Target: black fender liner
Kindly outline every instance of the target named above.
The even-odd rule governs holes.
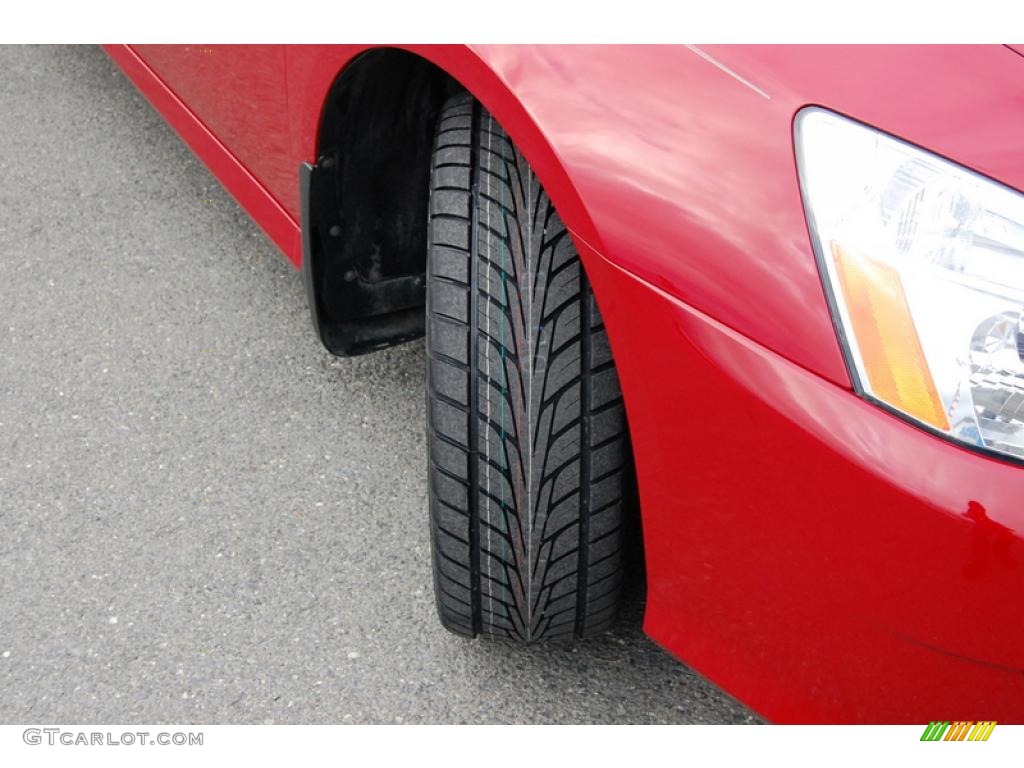
[[[313,325],[319,339],[328,351],[339,356],[359,355],[420,337],[424,332],[424,313],[425,293],[424,276],[420,274],[373,280],[364,277],[342,247],[340,212],[335,156],[321,156],[315,165],[303,162],[300,167],[300,189],[302,244],[302,274]],[[343,277],[329,287],[324,282],[328,264],[334,274]],[[329,303],[325,299],[329,289],[333,294]]]

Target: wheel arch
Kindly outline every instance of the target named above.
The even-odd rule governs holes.
[[[424,276],[426,257],[427,198],[405,219],[423,226],[423,237],[418,270],[404,276],[413,284],[415,300],[400,310],[405,316],[361,314],[345,316],[343,304],[351,295],[327,296],[335,285],[345,285],[341,271],[348,268],[344,254],[325,252],[323,247],[332,226],[344,226],[337,219],[338,194],[357,195],[359,188],[338,187],[337,165],[324,169],[323,162],[337,162],[345,116],[337,111],[338,100],[353,86],[387,82],[389,67],[404,57],[421,71],[420,85],[434,83],[433,97],[417,101],[415,94],[406,100],[391,102],[391,109],[412,103],[436,117],[451,85],[469,92],[494,116],[531,165],[573,239],[606,324],[614,355],[616,315],[626,310],[617,299],[600,251],[601,241],[588,210],[554,146],[502,72],[514,69],[514,61],[505,57],[503,67],[496,67],[474,47],[460,45],[444,46],[368,47],[352,51],[339,70],[336,52],[331,62],[307,63],[307,71],[320,71],[319,80],[305,89],[313,101],[304,118],[312,123],[299,132],[303,137],[302,156],[316,158],[316,162],[302,164],[303,272],[316,331],[329,352],[353,356],[422,336],[425,313]],[[639,528],[643,525],[642,515],[636,512],[636,540],[631,543],[629,568],[638,584],[645,581],[645,550]],[[425,152],[417,157],[423,193],[427,193],[434,126],[430,117],[430,139]],[[624,388],[628,429],[630,433],[628,396]]]
[[[307,96],[318,110],[314,130],[306,130],[302,156],[316,159],[301,166],[302,268],[315,329],[324,346],[335,355],[353,355],[368,352],[422,336],[426,250],[427,188],[434,123],[441,104],[455,90],[464,89],[478,99],[497,119],[530,162],[572,235],[593,244],[596,236],[589,214],[551,144],[503,75],[471,46],[365,47],[352,52],[339,68],[323,60],[305,67],[320,74],[322,82],[306,83]]]

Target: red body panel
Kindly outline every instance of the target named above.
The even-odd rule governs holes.
[[[453,75],[490,109],[529,158],[579,245],[608,327],[620,373],[638,465],[649,584],[646,629],[656,640],[764,715],[782,721],[912,721],[979,719],[1024,722],[1024,541],[1024,469],[954,447],[858,399],[851,390],[808,239],[792,147],[792,118],[804,104],[826,105],[935,151],[1021,190],[1024,185],[1024,59],[1005,47],[772,48],[434,46],[414,49]],[[270,47],[224,55],[217,70],[170,51],[113,48],[109,51],[292,260],[298,263],[298,163],[315,160],[321,107],[337,74],[363,47],[348,46]],[[222,103],[243,83],[268,96],[242,105]],[[280,61],[280,74],[236,63]],[[269,103],[275,114],[251,117]]]
[[[301,243],[297,212],[285,210],[266,186],[266,179],[259,178],[245,166],[219,136],[215,135],[185,102],[128,46],[104,46],[108,53],[185,141],[196,153],[294,265],[298,266],[301,260]],[[218,87],[216,83],[208,82],[208,89],[214,90]]]
[[[231,151],[234,156],[254,175],[285,209],[296,215],[298,210],[298,186],[291,138],[290,111],[288,107],[284,45],[144,45],[135,47],[135,51],[164,82],[172,84],[175,93]]]
[[[958,719],[1024,722],[1024,613],[1020,609],[1024,586],[1024,470],[942,442],[779,356],[593,255],[587,268],[614,318],[613,345],[628,405],[640,482],[649,591],[645,629],[653,638],[770,719],[783,722],[928,722],[945,712]]]

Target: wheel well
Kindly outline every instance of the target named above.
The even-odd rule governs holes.
[[[303,193],[304,267],[317,330],[327,349],[339,355],[360,354],[421,336],[424,328],[424,276],[427,247],[427,214],[430,162],[436,120],[445,99],[461,87],[439,67],[408,51],[386,48],[367,51],[346,67],[330,89],[321,117],[317,164],[306,169]]]
[[[445,101],[464,87],[434,63],[404,49],[382,48],[365,52],[345,68],[332,85],[322,111],[318,137],[317,164],[303,168],[303,272],[317,332],[327,349],[338,355],[357,355],[420,337],[424,334],[429,182],[435,126]],[[638,510],[629,513],[636,522],[626,542],[625,602],[642,617],[645,598],[645,556]]]

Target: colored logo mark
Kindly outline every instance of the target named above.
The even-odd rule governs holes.
[[[932,721],[926,727],[920,741],[987,741],[997,723],[993,721],[956,721],[951,723],[947,721]]]

